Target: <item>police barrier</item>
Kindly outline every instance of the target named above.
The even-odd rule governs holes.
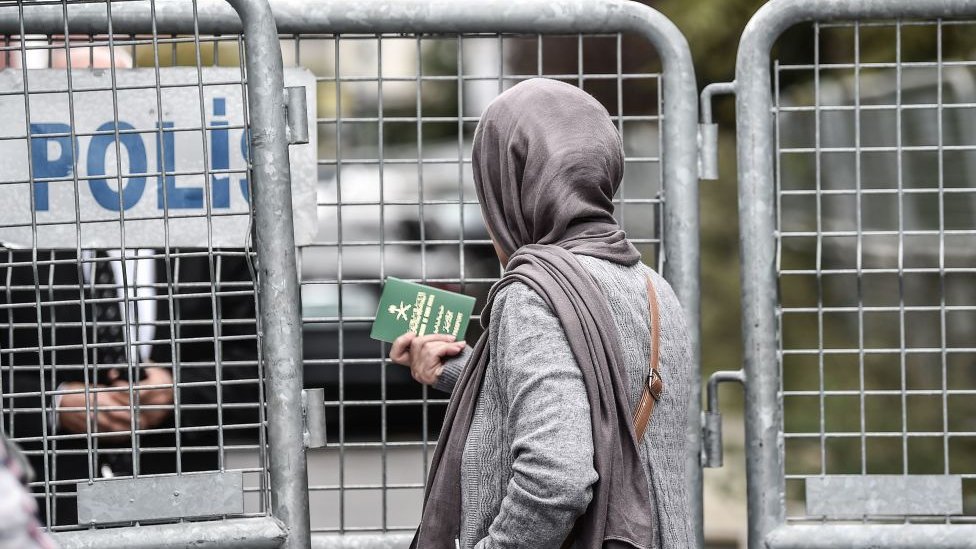
[[[481,296],[498,275],[471,186],[469,142],[482,107],[497,94],[520,80],[543,75],[573,83],[602,98],[626,143],[627,177],[616,200],[621,223],[649,261],[652,257],[676,291],[689,317],[695,352],[693,377],[698,377],[699,314],[696,85],[687,44],[672,23],[648,6],[617,0],[529,3],[515,8],[496,0],[457,3],[419,1],[273,2],[274,17],[280,37],[241,44],[241,24],[221,2],[158,1],[103,4],[28,7],[5,29],[11,39],[43,33],[49,50],[68,22],[75,33],[88,33],[87,45],[123,44],[138,59],[143,48],[157,51],[138,66],[156,67],[188,57],[197,83],[211,71],[206,66],[248,60],[246,96],[251,100],[254,75],[264,71],[251,57],[281,51],[287,63],[313,71],[316,91],[309,96],[317,178],[313,198],[300,200],[302,147],[292,148],[293,206],[279,194],[268,211],[295,213],[295,239],[299,247],[306,383],[325,387],[330,428],[327,447],[310,453],[309,487],[305,485],[304,456],[290,470],[282,461],[295,457],[296,428],[294,346],[298,296],[264,283],[295,280],[285,240],[275,239],[276,252],[257,246],[259,313],[256,320],[267,381],[258,385],[266,402],[269,446],[237,443],[218,469],[244,473],[245,516],[271,514],[285,523],[288,546],[305,546],[308,529],[296,515],[308,512],[299,493],[309,488],[316,546],[401,544],[417,522],[427,459],[446,399],[402,382],[403,370],[384,359],[388,349],[361,336],[372,319],[380,281],[392,274]],[[179,116],[150,116],[140,125],[120,113],[65,132],[63,126],[36,128],[32,142],[40,154],[34,165],[61,182],[33,177],[34,186],[20,192],[43,201],[46,182],[50,200],[63,182],[123,227],[163,215],[163,232],[172,236],[202,218],[205,238],[185,236],[187,244],[207,245],[209,256],[225,254],[218,225],[233,218],[247,202],[238,163],[251,152],[257,242],[263,230],[256,174],[266,166],[253,145],[249,152],[239,146],[245,118],[220,117],[220,94],[198,84],[191,108],[198,140],[181,155]],[[689,411],[689,487],[701,527],[698,392]],[[245,283],[233,288],[213,277],[195,287],[217,315],[218,296],[248,289]],[[231,520],[197,524],[212,543],[230,543]],[[142,539],[176,534],[177,527],[143,525],[117,533]],[[590,50],[610,52],[616,66],[589,67],[585,57]],[[64,176],[64,144],[77,148],[73,172]],[[64,542],[83,544],[101,530],[61,535]],[[253,544],[271,543],[266,523],[251,522],[259,532]],[[133,230],[114,237],[125,248],[146,232]],[[74,225],[77,233],[98,225],[98,217]],[[314,205],[312,222],[303,226],[300,211]],[[255,142],[255,106],[245,103]],[[261,116],[280,116],[278,103],[262,109]],[[214,331],[207,340],[211,345],[227,339]],[[175,202],[159,210],[160,193]],[[182,213],[178,205],[200,206],[205,208]],[[170,133],[178,134],[173,147],[166,146]],[[224,111],[235,110],[228,94]],[[35,206],[26,215],[46,214]],[[38,123],[66,123],[55,117]]]
[[[289,164],[288,141],[308,141],[304,106],[314,82],[307,72],[290,70],[288,81],[299,88],[286,94],[278,38],[268,3],[261,0],[233,0],[217,8],[236,33],[224,41],[236,45],[234,60],[202,59],[199,52],[225,39],[200,34],[199,18],[218,3],[174,2],[7,2],[0,5],[3,39],[0,79],[1,153],[0,182],[3,295],[1,303],[4,430],[24,448],[37,473],[32,485],[48,526],[63,546],[136,547],[160,546],[307,547],[309,542],[304,440],[315,427],[303,425],[300,316],[294,242],[314,235],[314,142],[296,147],[295,161]],[[159,32],[174,17],[181,21],[168,37]],[[233,461],[241,453],[250,456],[245,464]],[[258,487],[244,494],[252,478]]]
[[[969,1],[825,1],[775,0],[761,8],[748,25],[739,48],[736,74],[739,208],[742,261],[744,369],[746,424],[750,547],[968,547],[976,540],[972,512],[965,513],[963,498],[974,494],[973,428],[966,410],[973,408],[971,365],[972,302],[965,299],[972,285],[972,183],[963,176],[972,156],[972,125],[962,124],[972,107],[972,95],[965,83],[972,58],[943,58],[944,36],[971,28],[976,3]],[[813,63],[774,62],[771,48],[787,28],[810,24]],[[930,58],[903,57],[903,41],[909,35],[931,41]],[[869,34],[891,40],[881,57],[864,58],[861,36]],[[781,77],[805,73],[791,91],[780,87]],[[803,500],[805,507],[786,508],[787,498]]]

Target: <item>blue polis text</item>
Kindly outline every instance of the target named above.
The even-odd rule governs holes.
[[[142,199],[146,184],[147,169],[147,152],[141,133],[117,133],[135,129],[128,122],[106,122],[97,127],[98,132],[112,132],[92,136],[87,155],[87,182],[92,196],[101,207],[114,211],[131,209]],[[55,123],[30,123],[31,147],[31,164],[34,181],[34,211],[47,211],[49,207],[49,181],[72,177],[74,163],[74,151],[79,150],[77,136],[73,142],[69,124]],[[203,209],[205,205],[203,187],[176,186],[175,135],[173,122],[164,121],[156,124],[154,135],[156,140],[157,206],[161,211],[167,206],[174,209]],[[214,171],[230,169],[229,146],[229,133],[227,120],[215,120],[210,121],[210,168]],[[124,176],[120,192],[109,185],[106,176],[105,161],[110,147],[115,147],[116,138],[120,148],[125,148],[129,162],[129,174]],[[211,174],[211,208],[230,208],[230,174]],[[225,98],[213,98],[213,117],[226,116]],[[241,136],[239,148],[243,159],[248,157],[248,134],[245,130]],[[248,199],[247,178],[241,178],[238,182],[243,198]],[[49,142],[58,143],[59,153],[52,157]]]

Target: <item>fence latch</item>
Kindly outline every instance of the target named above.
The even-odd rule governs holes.
[[[701,122],[699,126],[699,156],[698,160],[699,178],[703,180],[717,180],[719,176],[718,153],[718,124],[713,122],[712,105],[712,99],[715,95],[735,93],[735,82],[708,84],[701,93]]]
[[[302,398],[304,422],[304,444],[306,448],[320,448],[326,446],[326,421],[324,389],[320,388],[315,388],[311,389],[303,389],[302,394]]]
[[[743,370],[734,371],[717,371],[710,376],[707,386],[707,408],[702,417],[702,466],[709,468],[720,468],[723,464],[723,451],[721,415],[719,411],[718,385],[723,382],[733,382],[744,383],[745,379]]]
[[[307,144],[309,141],[309,134],[306,91],[304,86],[285,87],[285,103],[287,124],[286,129],[289,144]]]

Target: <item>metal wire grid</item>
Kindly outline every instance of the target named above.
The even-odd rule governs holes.
[[[214,248],[212,220],[222,214],[211,206],[211,180],[217,177],[247,177],[246,169],[214,169],[206,150],[213,130],[244,130],[244,126],[217,125],[203,107],[208,86],[237,86],[244,98],[243,42],[239,36],[209,36],[114,35],[111,30],[100,36],[77,34],[66,22],[62,36],[10,35],[3,37],[0,57],[8,71],[19,71],[23,87],[2,92],[5,97],[22,97],[23,129],[10,131],[19,121],[5,120],[2,140],[23,147],[29,178],[5,180],[0,185],[30,185],[30,222],[4,222],[0,228],[29,228],[33,244],[24,251],[3,250],[0,268],[4,278],[0,318],[4,429],[34,459],[37,478],[32,484],[52,530],[74,529],[73,511],[56,515],[59,507],[74,507],[74,484],[100,481],[100,464],[106,456],[129,455],[132,476],[185,473],[202,470],[240,470],[253,481],[250,515],[264,515],[268,506],[261,360],[258,354],[253,258],[242,240],[240,250]],[[121,197],[118,218],[114,222],[85,217],[78,204],[79,186],[101,177],[122,188],[135,179],[167,177],[193,182],[204,188],[205,211],[201,214],[171,211],[167,191],[158,216],[128,216]],[[28,130],[38,103],[51,94],[62,94],[67,101],[68,133],[45,136],[70,138],[72,168],[67,176],[37,179],[30,156],[38,136]],[[113,348],[130,349],[149,346],[158,366],[172,369],[173,385],[94,387],[99,352]],[[199,133],[203,165],[179,171],[169,166],[136,174],[119,141],[129,134],[166,146],[165,133]],[[34,213],[35,188],[40,184],[74,186],[74,219],[46,223],[71,228],[76,236],[73,249],[59,251],[38,248],[38,235],[45,225]],[[118,438],[101,431],[91,418],[82,432],[60,432],[48,412],[65,396],[84,394],[84,414],[97,413],[97,394],[122,394],[126,404],[99,410],[126,413],[130,426]],[[167,127],[162,123],[166,90],[178,87],[196,89],[199,123],[188,127]],[[149,127],[122,128],[119,115],[121,91],[130,94],[140,90],[154,102],[159,122]],[[79,144],[99,136],[109,136],[115,149],[106,153],[115,161],[101,176],[81,176]],[[76,131],[75,118],[92,100],[111,101],[114,125],[108,131]],[[150,250],[131,249],[132,221],[159,220],[164,246]],[[205,220],[208,237],[193,249],[171,247],[169,234],[194,217]],[[104,227],[113,222],[119,244],[96,252],[87,249],[80,236],[87,225]],[[117,86],[124,57],[139,66],[155,68],[155,81],[147,85]],[[72,85],[102,54],[108,54],[109,87],[79,87]],[[35,67],[59,67],[66,73],[67,87],[37,91],[31,85]],[[166,84],[159,69],[167,65],[196,66],[197,78],[192,84]],[[210,64],[240,66],[240,78],[225,83],[205,80],[202,69]],[[175,387],[173,405],[149,405],[138,402],[144,391]],[[96,263],[113,262],[122,276],[109,285],[96,283],[92,276]],[[124,316],[116,322],[96,321],[92,307],[115,302]],[[122,327],[122,341],[98,342],[99,323]],[[141,414],[154,411],[171,415],[171,420],[149,428],[139,426]],[[149,363],[124,350],[129,359],[122,366],[134,380]],[[156,277],[151,283],[138,280],[138,269],[155,263]],[[138,309],[147,303],[155,304],[157,318],[139,318]],[[230,465],[227,459],[238,452],[253,456],[244,464]],[[116,290],[117,299],[93,297],[98,290]],[[79,456],[85,464],[76,469],[63,466]],[[25,430],[24,422],[39,422],[40,432]],[[164,462],[149,466],[152,455],[168,455]],[[62,6],[67,21],[71,2],[49,2]],[[81,382],[82,387],[62,385],[65,379]],[[111,23],[113,3],[103,2]],[[156,331],[145,337],[147,327]]]
[[[306,386],[325,386],[330,427],[328,448],[309,454],[310,499],[313,532],[388,532],[413,530],[418,519],[427,467],[447,400],[446,395],[418,386],[403,367],[388,362],[388,346],[368,339],[382,280],[391,275],[477,296],[476,312],[482,307],[488,289],[501,273],[484,228],[471,176],[470,143],[482,109],[491,98],[520,81],[540,75],[573,83],[601,97],[625,138],[627,162],[625,181],[615,201],[619,220],[646,257],[661,260],[660,138],[661,107],[660,74],[625,67],[621,35],[524,36],[520,35],[325,35],[282,36],[285,61],[314,70],[318,79],[319,183],[319,235],[300,255],[304,317]],[[473,342],[479,332],[476,316],[466,337]],[[587,51],[601,46],[611,55],[588,57]]]
[[[972,32],[972,22],[935,20],[813,25],[813,63],[775,65],[777,220],[777,267],[780,287],[779,320],[787,495],[802,500],[804,478],[834,474],[952,474],[963,476],[964,517],[870,517],[863,522],[975,522],[976,509],[976,428],[971,411],[976,403],[975,349],[971,335],[976,325],[976,193],[970,168],[976,156],[976,142],[970,121],[976,102],[971,86],[974,63],[970,51],[946,51],[947,35]],[[906,58],[902,45],[908,40],[927,45],[936,59]],[[822,520],[791,504],[786,510],[790,521]],[[891,50],[863,52],[868,35],[874,45],[883,34]],[[781,89],[781,81],[801,82]]]

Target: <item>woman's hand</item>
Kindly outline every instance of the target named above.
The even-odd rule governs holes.
[[[390,352],[390,358],[393,362],[410,367],[412,377],[418,382],[428,385],[434,385],[443,371],[443,360],[448,357],[455,356],[462,352],[466,345],[463,341],[457,342],[453,336],[441,334],[417,336],[410,331],[395,339]]]

